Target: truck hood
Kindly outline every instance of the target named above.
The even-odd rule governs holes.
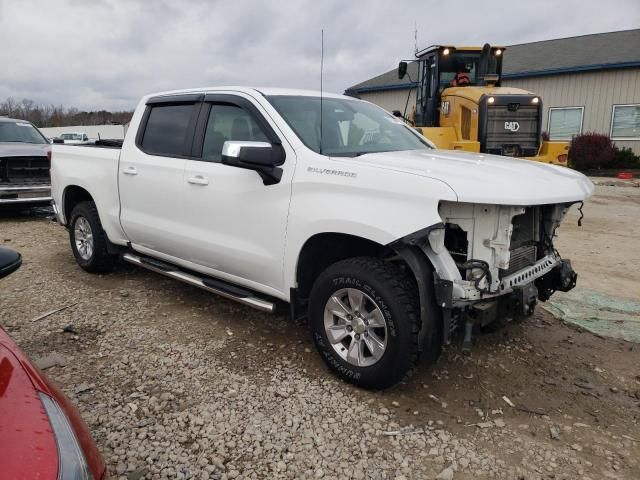
[[[32,156],[46,156],[50,145],[46,143],[44,144],[39,144],[16,142],[0,142],[0,157],[9,157]]]
[[[355,163],[427,177],[444,182],[454,191],[460,202],[513,205],[523,206],[574,202],[588,199],[593,194],[594,186],[586,176],[569,168],[520,159],[477,153],[432,149],[434,150],[417,150],[366,154],[349,160]]]

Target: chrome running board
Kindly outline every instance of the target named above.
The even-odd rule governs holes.
[[[256,297],[254,293],[249,290],[234,285],[221,280],[205,277],[199,277],[192,273],[188,273],[181,270],[176,266],[164,262],[130,253],[126,253],[121,257],[127,262],[144,268],[177,280],[197,287],[262,311],[272,313],[275,311],[275,303]]]

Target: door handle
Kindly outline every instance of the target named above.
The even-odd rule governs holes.
[[[135,167],[129,166],[131,167],[127,167],[122,170],[122,173],[128,175],[137,175],[137,170]]]
[[[188,183],[196,185],[202,185],[204,186],[209,184],[209,179],[201,175],[197,175],[192,177],[188,178]]]

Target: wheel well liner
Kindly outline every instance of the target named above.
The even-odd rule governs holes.
[[[297,290],[296,294],[298,298],[303,299],[307,298],[318,275],[332,264],[338,261],[357,256],[364,256],[385,257],[394,255],[394,251],[390,248],[365,238],[347,234],[333,232],[317,234],[308,239],[305,243],[299,255],[296,271]]]
[[[442,316],[442,310],[436,301],[434,284],[435,278],[435,270],[429,259],[419,247],[412,245],[396,245],[396,252],[406,263],[414,276],[418,289],[419,297],[421,326],[420,337],[420,345],[429,348],[434,348],[435,345],[439,345],[438,339],[442,337],[442,329],[443,325]],[[437,356],[439,351],[429,353]]]
[[[65,221],[68,225],[72,209],[79,203],[85,201],[93,201],[93,199],[89,192],[83,188],[76,185],[72,185],[65,188],[62,199],[63,205],[62,205]]]

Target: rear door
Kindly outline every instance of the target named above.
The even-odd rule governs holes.
[[[209,268],[219,277],[265,291],[261,286],[267,286],[281,292],[283,279],[283,256],[287,221],[291,192],[291,181],[295,165],[295,152],[268,120],[268,116],[259,105],[240,95],[216,94],[206,96],[197,129],[191,160],[187,161],[184,178],[185,231],[191,241],[187,260]],[[267,186],[256,171],[221,164],[221,151],[226,140],[268,142],[284,149],[286,158],[282,167],[283,173],[280,182]]]
[[[134,247],[143,252],[149,251],[179,257],[188,243],[188,237],[184,235],[184,223],[186,216],[183,176],[188,156],[192,146],[195,126],[202,99],[202,95],[183,95],[171,97],[157,97],[149,100],[136,137],[135,147],[123,151],[118,170],[121,205],[120,219],[122,227]]]

